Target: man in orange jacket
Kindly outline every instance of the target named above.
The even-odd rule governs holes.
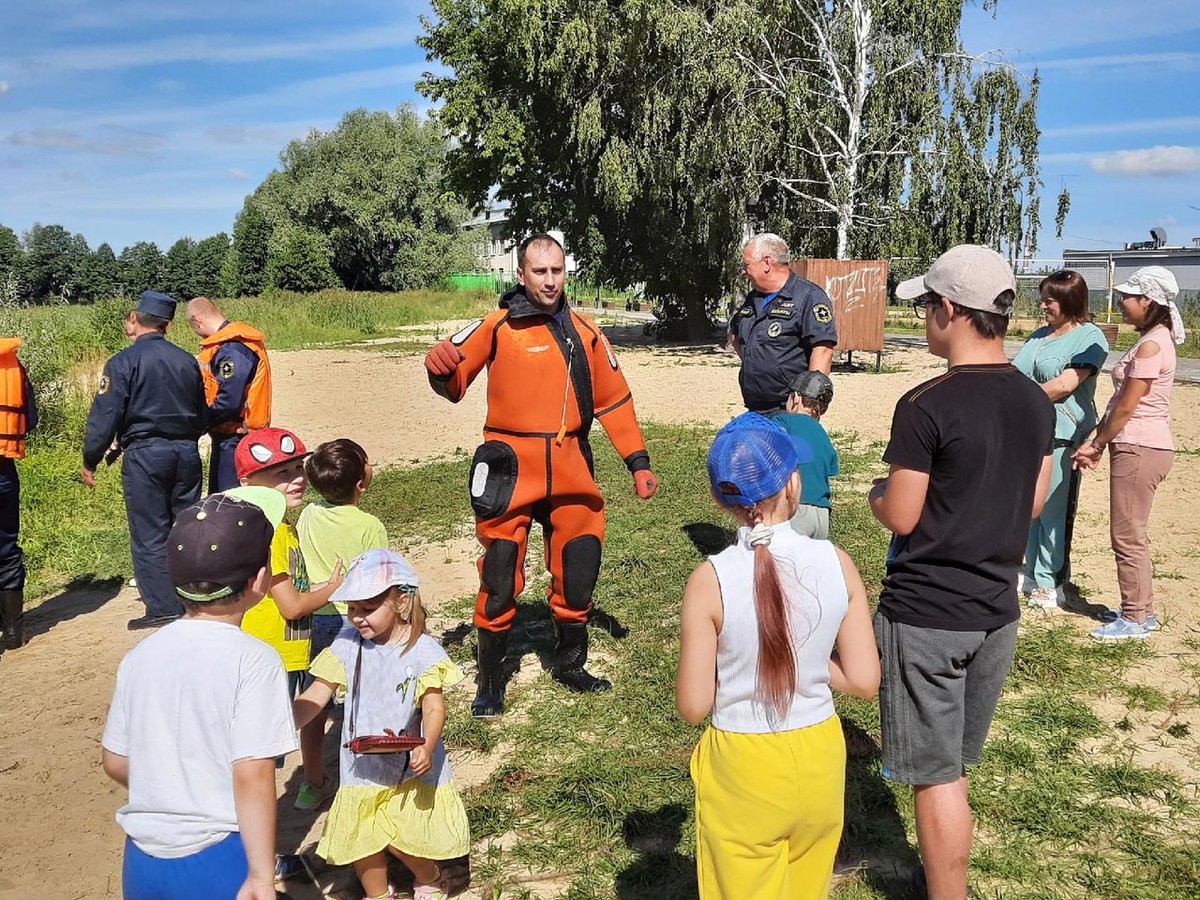
[[[627,384],[607,339],[593,322],[572,310],[564,300],[565,253],[558,241],[544,233],[524,240],[518,251],[518,286],[501,296],[498,310],[431,348],[424,361],[433,390],[455,403],[461,400],[475,376],[488,367],[488,410],[484,428],[485,441],[476,451],[469,474],[470,500],[476,516],[476,532],[485,552],[478,562],[481,583],[474,618],[478,633],[478,680],[472,712],[479,719],[503,712],[501,667],[524,578],[524,560],[531,521],[541,523],[551,581],[548,592],[557,640],[557,661],[551,671],[556,680],[577,692],[604,691],[612,684],[587,672],[587,624],[599,571],[604,530],[603,498],[594,480],[589,431],[594,419],[599,419],[633,477],[637,496],[649,500],[657,487]]]
[[[26,571],[23,551],[19,543],[20,511],[20,481],[15,461],[24,458],[26,435],[37,423],[38,416],[33,393],[26,371],[16,353],[22,342],[19,337],[2,337],[0,341],[0,624],[3,634],[0,651],[17,649],[24,643],[23,610]]]
[[[234,452],[244,434],[271,425],[271,372],[262,332],[244,323],[228,321],[213,301],[205,297],[196,297],[189,302],[187,314],[190,327],[201,339],[201,351],[198,356],[209,413],[209,432],[212,443],[209,471],[208,493],[226,490],[239,484],[234,464]]]

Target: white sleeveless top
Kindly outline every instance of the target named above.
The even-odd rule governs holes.
[[[786,521],[772,527],[773,535],[769,550],[773,553],[789,609],[789,629],[793,642],[796,664],[796,691],[785,717],[758,696],[759,638],[754,593],[754,550],[749,543],[749,528],[739,528],[735,545],[710,558],[717,575],[723,603],[723,623],[717,645],[717,684],[711,724],[721,730],[740,733],[767,733],[791,730],[818,724],[835,713],[829,681],[829,661],[838,631],[848,609],[848,594],[842,569],[833,543],[798,535]]]

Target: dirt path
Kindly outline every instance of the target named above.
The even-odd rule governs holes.
[[[125,793],[99,772],[99,740],[120,657],[140,638],[125,630],[125,621],[142,611],[133,591],[114,583],[78,585],[46,600],[28,615],[31,644],[0,659],[5,690],[0,698],[0,830],[0,900],[120,897],[120,830],[112,818]],[[482,383],[459,405],[450,405],[430,392],[419,354],[403,343],[394,349],[298,351],[274,354],[277,421],[294,429],[311,445],[340,435],[358,438],[377,463],[408,465],[476,445],[484,411]],[[1186,669],[1200,660],[1186,639],[1200,639],[1200,516],[1200,386],[1176,386],[1174,428],[1180,450],[1172,474],[1160,489],[1151,526],[1161,611],[1169,626],[1153,640],[1159,656],[1139,674],[1149,684],[1195,690],[1195,676]],[[642,420],[672,423],[721,423],[740,410],[735,360],[716,348],[661,349],[624,341],[619,351]],[[907,389],[942,368],[922,350],[902,349],[885,354],[890,373],[835,373],[836,399],[826,421],[830,430],[856,434],[865,441],[885,441],[895,400]],[[1107,483],[1103,473],[1089,478],[1083,490],[1074,557],[1077,580],[1104,601],[1116,598],[1115,572],[1107,542]],[[446,544],[407,548],[423,578],[431,610],[473,589],[474,541],[468,533]],[[1195,764],[1195,740],[1170,748],[1148,747],[1154,761],[1187,770]],[[281,812],[282,845],[314,835],[320,820],[302,819],[288,809]],[[459,756],[454,760],[459,779],[469,783],[485,780],[491,760]],[[280,790],[296,788],[295,754],[279,778]],[[315,891],[295,890],[295,900],[318,896]],[[1099,401],[1105,402],[1111,390],[1102,378]],[[312,386],[325,384],[335,388],[318,393]]]

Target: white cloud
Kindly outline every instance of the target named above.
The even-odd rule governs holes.
[[[56,128],[34,128],[28,130],[11,132],[0,138],[0,142],[11,146],[52,150],[74,151],[111,156],[139,156],[154,155],[167,141],[162,135],[130,131],[123,129],[112,129],[118,133],[110,139],[88,138],[79,132]]]
[[[1102,122],[1042,129],[1042,137],[1052,138],[1135,133],[1182,131],[1200,128],[1200,116],[1181,116],[1177,117]]]
[[[227,170],[230,176],[238,180],[249,180],[250,176],[242,169],[234,167]]]
[[[214,125],[205,129],[205,133],[218,143],[234,145],[259,144],[280,145],[305,132],[309,126],[306,124],[298,129],[296,125],[280,126],[254,127],[230,124]]]
[[[379,27],[315,37],[269,42],[258,40],[231,40],[227,37],[198,35],[132,43],[114,43],[66,48],[40,56],[21,58],[18,63],[31,71],[61,73],[75,71],[128,69],[163,64],[177,65],[189,62],[202,62],[207,65],[223,63],[251,63],[269,60],[302,59],[410,45],[417,31],[413,25]]]
[[[9,83],[5,80],[0,80],[0,96],[7,95],[10,91],[10,87]]]
[[[1200,53],[1188,52],[1159,52],[1050,59],[1036,64],[1040,71],[1063,70],[1080,73],[1097,69],[1111,69],[1135,66],[1153,66],[1160,69],[1185,70],[1200,67]]]
[[[1156,146],[1150,148],[1118,151],[1094,157],[1089,162],[1095,172],[1105,175],[1173,175],[1200,171],[1200,147],[1168,146]]]

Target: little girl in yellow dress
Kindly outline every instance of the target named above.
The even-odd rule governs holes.
[[[310,665],[314,682],[295,702],[296,725],[300,728],[324,708],[336,691],[346,696],[342,743],[350,742],[352,724],[357,736],[385,734],[385,730],[422,736],[425,743],[408,753],[357,755],[344,745],[340,752],[340,785],[324,825],[317,852],[331,864],[353,864],[368,899],[398,897],[387,879],[388,852],[400,858],[415,875],[414,900],[445,900],[449,894],[446,880],[437,861],[463,857],[470,849],[467,814],[453,782],[442,736],[446,716],[442,690],[465,677],[439,644],[425,632],[425,614],[417,591],[418,577],[406,560],[390,550],[370,550],[355,559],[332,599],[347,602],[350,625]]]

